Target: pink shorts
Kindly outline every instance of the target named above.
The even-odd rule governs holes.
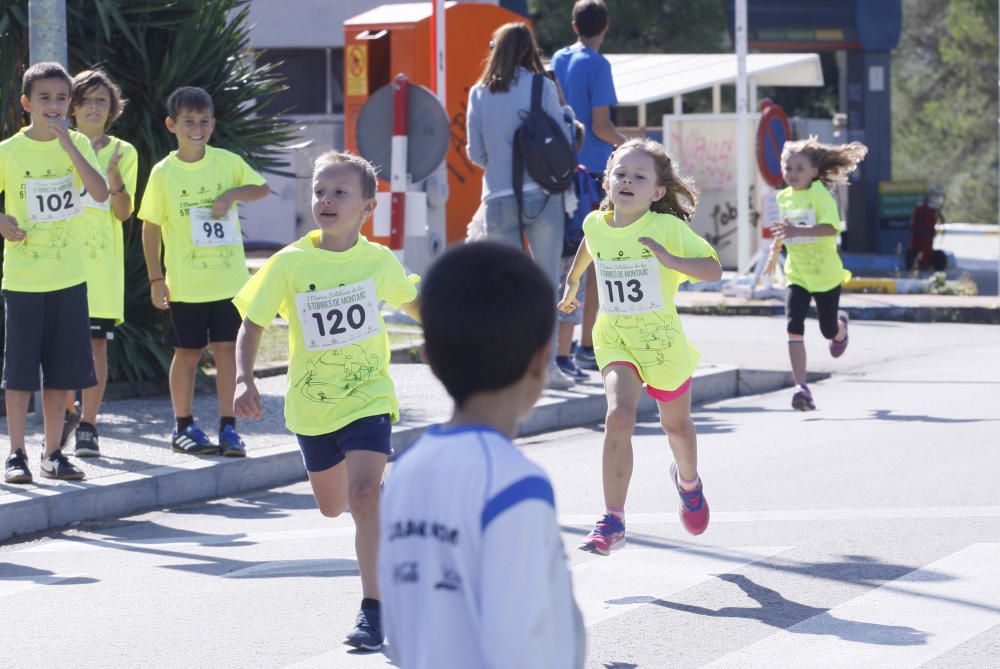
[[[658,401],[665,402],[669,402],[675,400],[689,390],[692,381],[692,377],[690,377],[674,390],[663,390],[646,384],[647,394],[651,397]],[[640,379],[642,378],[637,368],[633,363],[626,361],[614,361],[605,366],[605,369],[613,365],[623,365],[632,369]]]

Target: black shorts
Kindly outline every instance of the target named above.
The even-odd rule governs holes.
[[[171,302],[169,311],[170,327],[167,334],[167,345],[177,348],[198,349],[204,348],[208,342],[235,342],[242,320],[237,309],[230,299],[224,299],[209,302],[197,303]]]
[[[392,421],[388,414],[383,414],[361,418],[336,431],[316,436],[296,435],[306,469],[310,472],[320,472],[332,468],[344,460],[347,451],[356,450],[364,450],[382,453],[390,457],[392,453],[391,442]]]
[[[812,293],[800,286],[791,283],[786,290],[786,305],[787,333],[804,336],[804,322],[808,312],[811,301],[815,301],[817,316],[820,326],[821,332],[826,339],[832,339],[836,336],[838,329],[838,312],[841,287],[838,286],[829,291],[818,293]]]
[[[5,342],[2,387],[6,389],[33,392],[41,388],[74,390],[95,386],[97,382],[90,339],[88,311],[85,282],[68,288],[45,292],[2,291],[5,307]]]
[[[115,319],[109,318],[92,318],[90,320],[90,327],[91,339],[98,339],[110,340],[114,339]]]

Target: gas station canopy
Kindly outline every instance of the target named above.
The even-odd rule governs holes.
[[[721,85],[735,84],[737,76],[737,58],[735,54],[605,54],[610,63],[619,105],[638,106]],[[824,82],[818,53],[768,53],[747,55],[747,77],[758,86],[822,86]]]

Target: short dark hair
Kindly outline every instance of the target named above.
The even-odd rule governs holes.
[[[191,86],[182,86],[173,91],[168,98],[166,103],[168,116],[175,120],[182,110],[214,113],[214,105],[211,97],[203,88]]]
[[[73,84],[72,79],[64,67],[59,62],[40,62],[29,67],[25,72],[22,79],[22,94],[26,97],[30,98],[31,92],[35,82],[46,79],[59,79],[67,83],[68,88],[67,93],[71,92]]]
[[[126,101],[122,96],[120,87],[112,81],[108,74],[100,69],[82,71],[73,77],[72,100],[72,107],[78,107],[83,105],[84,97],[88,92],[101,86],[108,88],[110,99],[110,108],[106,128],[111,126],[120,116],[124,109]]]
[[[432,370],[460,408],[475,393],[501,389],[517,382],[524,376],[532,357],[553,335],[555,312],[555,288],[538,266],[523,251],[494,242],[482,241],[464,244],[448,251],[431,266],[421,289],[421,307],[426,355]]]
[[[574,5],[572,12],[573,22],[578,32],[581,37],[593,37],[598,35],[606,29],[608,24],[608,10],[603,0],[578,0]]]
[[[366,199],[372,199],[376,197],[377,183],[377,171],[371,163],[362,157],[347,151],[329,150],[318,157],[314,162],[313,175],[314,180],[319,172],[326,167],[337,164],[344,164],[349,166],[358,174],[362,188],[362,196]]]

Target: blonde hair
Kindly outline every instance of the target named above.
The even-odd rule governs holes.
[[[695,210],[697,202],[697,189],[693,180],[676,172],[671,159],[662,144],[648,138],[633,138],[618,146],[608,159],[605,174],[610,176],[617,157],[631,150],[643,151],[653,160],[656,177],[656,185],[665,187],[666,191],[663,197],[651,203],[650,210],[659,213],[671,214],[685,221],[689,221]],[[614,211],[614,206],[608,191],[601,204],[601,210]]]
[[[822,181],[828,186],[847,183],[849,175],[853,172],[868,153],[868,147],[858,142],[853,142],[841,145],[821,144],[816,136],[810,136],[809,139],[785,142],[782,152],[782,162],[792,155],[804,155],[809,161],[812,166],[818,170],[817,179]]]
[[[377,188],[377,172],[374,166],[362,157],[347,151],[330,150],[320,155],[314,162],[313,179],[318,175],[321,170],[331,165],[344,164],[350,166],[359,176],[362,188],[362,196],[366,199],[374,199]]]

